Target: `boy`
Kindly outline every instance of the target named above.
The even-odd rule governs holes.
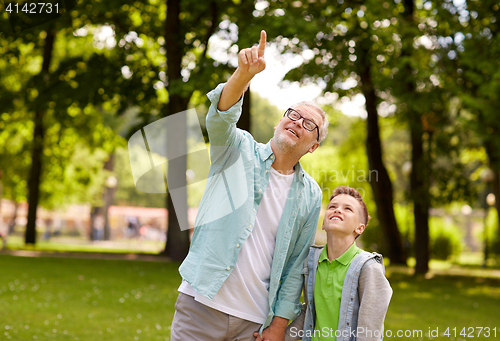
[[[364,231],[370,218],[365,204],[359,192],[346,186],[339,186],[333,191],[323,222],[323,228],[327,234],[327,245],[323,248],[312,246],[304,265],[304,296],[305,302],[302,314],[287,327],[286,340],[320,341],[333,340],[354,340],[363,341],[381,340],[383,335],[383,323],[392,293],[390,285],[384,275],[385,271],[382,256],[376,253],[369,253],[357,247],[355,241]]]

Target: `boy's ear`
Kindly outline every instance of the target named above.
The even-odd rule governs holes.
[[[364,231],[366,227],[364,224],[360,224],[354,231],[359,235],[361,235]]]

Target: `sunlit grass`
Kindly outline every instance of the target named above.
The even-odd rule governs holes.
[[[429,262],[429,268],[432,270],[447,270],[457,266],[459,267],[478,268],[483,268],[484,258],[483,253],[477,252],[475,253],[463,253],[455,257],[453,257],[448,260],[439,260],[431,259]],[[499,267],[498,261],[493,254],[488,260],[487,266],[491,269],[494,269]],[[409,257],[407,260],[408,267],[412,268],[416,266],[416,261],[414,257]]]
[[[451,259],[454,264],[458,264],[462,266],[482,266],[484,263],[484,254],[481,252],[470,252],[466,253],[464,252]],[[488,267],[497,268],[500,266],[500,258],[493,254],[488,258],[487,265]]]
[[[168,340],[170,335],[169,328],[173,315],[177,289],[181,281],[177,269],[178,263],[49,258],[28,258],[5,256],[0,256],[0,339],[4,340],[121,340]]]
[[[474,340],[494,340],[500,338],[500,326],[498,322],[498,305],[500,301],[500,279],[477,278],[471,277],[437,276],[430,279],[410,277],[406,275],[392,273],[389,278],[394,292],[386,319],[385,328],[392,331],[394,338],[398,330],[410,331],[417,330],[422,330],[422,338],[417,337],[412,331],[412,337],[403,337],[403,339],[414,340],[470,340],[470,327],[474,327]],[[486,337],[484,332],[478,337],[480,329],[475,327],[490,327],[490,336]],[[427,337],[429,330],[434,331],[438,330],[439,337]],[[466,338],[459,333],[466,327]],[[448,327],[450,335],[443,335]]]
[[[70,238],[60,238],[54,237],[49,240],[38,240],[34,246],[25,244],[22,236],[10,235],[6,244],[8,249],[17,250],[21,249],[26,250],[66,252],[97,252],[120,253],[147,253],[156,254],[163,250],[166,242],[158,241],[153,241],[133,239],[129,239],[115,240],[111,242],[101,241],[90,241],[86,239],[76,237]]]
[[[104,260],[95,259],[29,258],[0,255],[0,340],[68,340],[83,341],[168,340],[177,292],[181,279],[178,273],[178,263]],[[429,279],[415,277],[393,271],[389,265],[386,272],[394,292],[386,319],[385,329],[395,334],[399,330],[422,330],[422,338],[414,336],[401,338],[411,340],[465,340],[471,338],[458,335],[464,327],[490,327],[490,338],[476,336],[474,340],[493,340],[500,337],[497,312],[500,299],[500,279],[448,276],[435,276]],[[442,336],[430,338],[425,336],[431,330],[438,330],[441,335],[448,327],[457,329],[457,337]],[[493,332],[497,327],[495,339]]]

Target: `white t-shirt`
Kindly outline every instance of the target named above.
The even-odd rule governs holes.
[[[257,211],[254,227],[248,238],[241,247],[235,267],[212,300],[198,294],[190,284],[184,281],[179,288],[180,292],[194,297],[199,302],[212,308],[233,316],[260,324],[264,323],[269,312],[268,293],[273,255],[274,253],[276,236],[279,224],[293,179],[294,174],[286,175],[281,174],[271,167],[270,172],[269,182]]]

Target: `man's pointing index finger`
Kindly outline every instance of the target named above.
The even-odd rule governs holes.
[[[261,33],[258,52],[259,57],[264,55],[265,50],[266,42],[267,35],[265,30],[262,30]]]

